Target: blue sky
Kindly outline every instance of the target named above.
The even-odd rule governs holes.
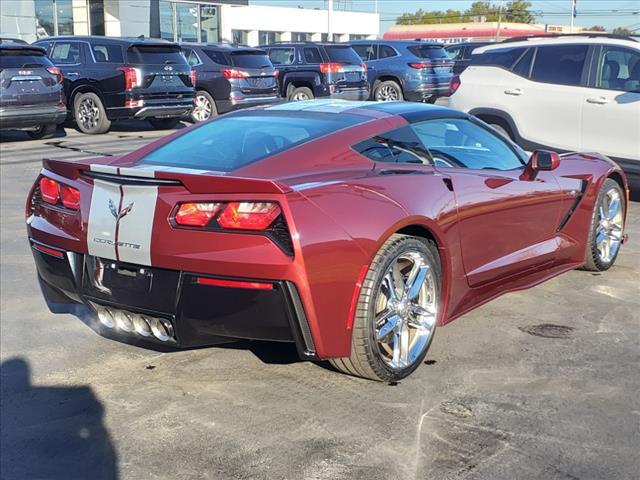
[[[626,12],[640,12],[640,0],[577,0],[578,15],[575,21],[576,25],[588,27],[595,25],[601,25],[609,29],[621,26],[640,32],[640,13],[634,14]],[[378,0],[378,9],[381,16],[381,32],[385,31],[393,24],[396,17],[405,12],[413,12],[421,8],[425,10],[445,10],[449,8],[463,10],[471,6],[472,0],[450,0],[446,1],[424,0]],[[530,0],[532,4],[532,10],[545,14],[537,18],[538,23],[569,24],[572,0]],[[326,5],[326,1],[322,0],[250,0],[250,4],[275,5],[295,7],[300,6],[311,8],[321,8]],[[374,0],[334,0],[334,8],[344,9],[346,3],[348,10],[374,11]]]

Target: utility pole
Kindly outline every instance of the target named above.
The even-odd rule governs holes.
[[[328,42],[333,40],[332,21],[333,1],[333,0],[328,0],[328,4],[327,17],[328,21],[327,26],[327,38]]]
[[[571,0],[572,3],[571,8],[571,23],[570,32],[573,33],[574,33],[574,21],[576,14],[576,0]]]
[[[499,6],[498,9],[498,19],[495,40],[497,42],[499,41],[501,25],[502,16],[503,2],[505,0],[500,0]]]

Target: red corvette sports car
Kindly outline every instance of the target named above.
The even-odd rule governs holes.
[[[76,311],[79,305],[92,313],[96,325],[111,334],[184,347],[211,345],[239,338],[294,342],[303,359],[328,359],[343,373],[390,382],[408,376],[423,361],[437,328],[503,293],[530,287],[570,269],[605,270],[612,266],[623,242],[628,190],[624,174],[613,162],[598,154],[535,152],[530,156],[495,130],[468,114],[432,105],[405,103],[310,101],[239,111],[177,132],[123,157],[80,161],[46,160],[26,205],[27,230],[44,296],[53,312]]]

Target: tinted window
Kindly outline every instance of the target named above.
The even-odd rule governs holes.
[[[536,81],[541,82],[565,85],[580,85],[584,64],[588,49],[588,45],[555,45],[538,47],[531,75],[531,78]]]
[[[75,42],[56,42],[50,56],[54,63],[59,64],[76,64],[80,63],[80,45]]]
[[[499,66],[510,69],[526,50],[525,46],[516,48],[508,48],[496,50],[492,50],[479,54],[472,55],[472,63],[479,65],[488,65]]]
[[[295,54],[293,48],[274,48],[269,51],[269,58],[274,65],[279,65],[283,64],[285,65],[294,63],[295,59]]]
[[[218,64],[221,65],[229,65],[229,63],[225,56],[222,52],[213,50],[204,50],[204,52],[213,62]]]
[[[523,163],[510,147],[501,138],[468,120],[460,119],[438,119],[414,124],[413,127],[420,139],[427,148],[437,166],[479,169],[510,170],[523,167]]]
[[[445,59],[449,58],[446,52],[443,47],[434,45],[417,45],[408,47],[408,50],[416,56],[420,58],[431,59],[445,58]]]
[[[367,61],[375,59],[375,46],[371,44],[360,44],[352,46],[354,50],[363,61]]]
[[[258,51],[257,52],[253,52],[231,53],[231,62],[233,66],[247,68],[256,68],[273,67],[265,52]]]
[[[378,55],[380,59],[396,56],[397,54],[395,50],[391,47],[387,45],[379,45],[379,50]]]
[[[178,64],[183,64],[187,62],[180,48],[176,46],[150,46],[135,46],[128,49],[127,53],[128,61],[133,64],[165,64],[169,63]]]
[[[110,45],[92,44],[91,46],[92,52],[96,62],[101,63],[123,63],[123,59],[122,50],[120,45]]]
[[[529,77],[532,62],[535,50],[534,48],[529,48],[526,52],[516,63],[513,68],[512,71],[517,74],[524,77]]]
[[[628,49],[612,46],[603,46],[599,59],[598,70],[596,80],[596,87],[614,90],[629,91],[640,91],[640,53]]]
[[[429,155],[411,127],[403,127],[368,139],[353,146],[356,151],[373,161],[378,162],[403,163],[431,164]]]
[[[294,114],[283,112],[265,112],[258,114],[251,112],[222,117],[192,130],[145,156],[139,163],[221,171],[231,171],[315,138],[367,120],[367,118],[349,114],[312,113],[298,112]]]
[[[47,66],[51,66],[53,65],[45,55],[32,50],[15,51],[17,50],[0,50],[0,68],[19,68],[38,65]]]
[[[324,51],[326,51],[330,61],[333,62],[348,64],[354,64],[356,65],[362,63],[360,58],[351,47],[326,46]]]
[[[461,46],[457,46],[453,47],[449,47],[445,49],[449,57],[450,58],[455,60],[457,59],[461,59],[462,57],[464,48]]]
[[[311,64],[322,63],[322,59],[318,48],[304,47],[303,52],[305,62]]]

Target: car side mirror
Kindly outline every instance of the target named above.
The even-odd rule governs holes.
[[[556,152],[544,150],[535,150],[532,154],[520,178],[522,180],[533,180],[536,178],[538,171],[550,171],[556,169],[560,164],[560,156]]]

